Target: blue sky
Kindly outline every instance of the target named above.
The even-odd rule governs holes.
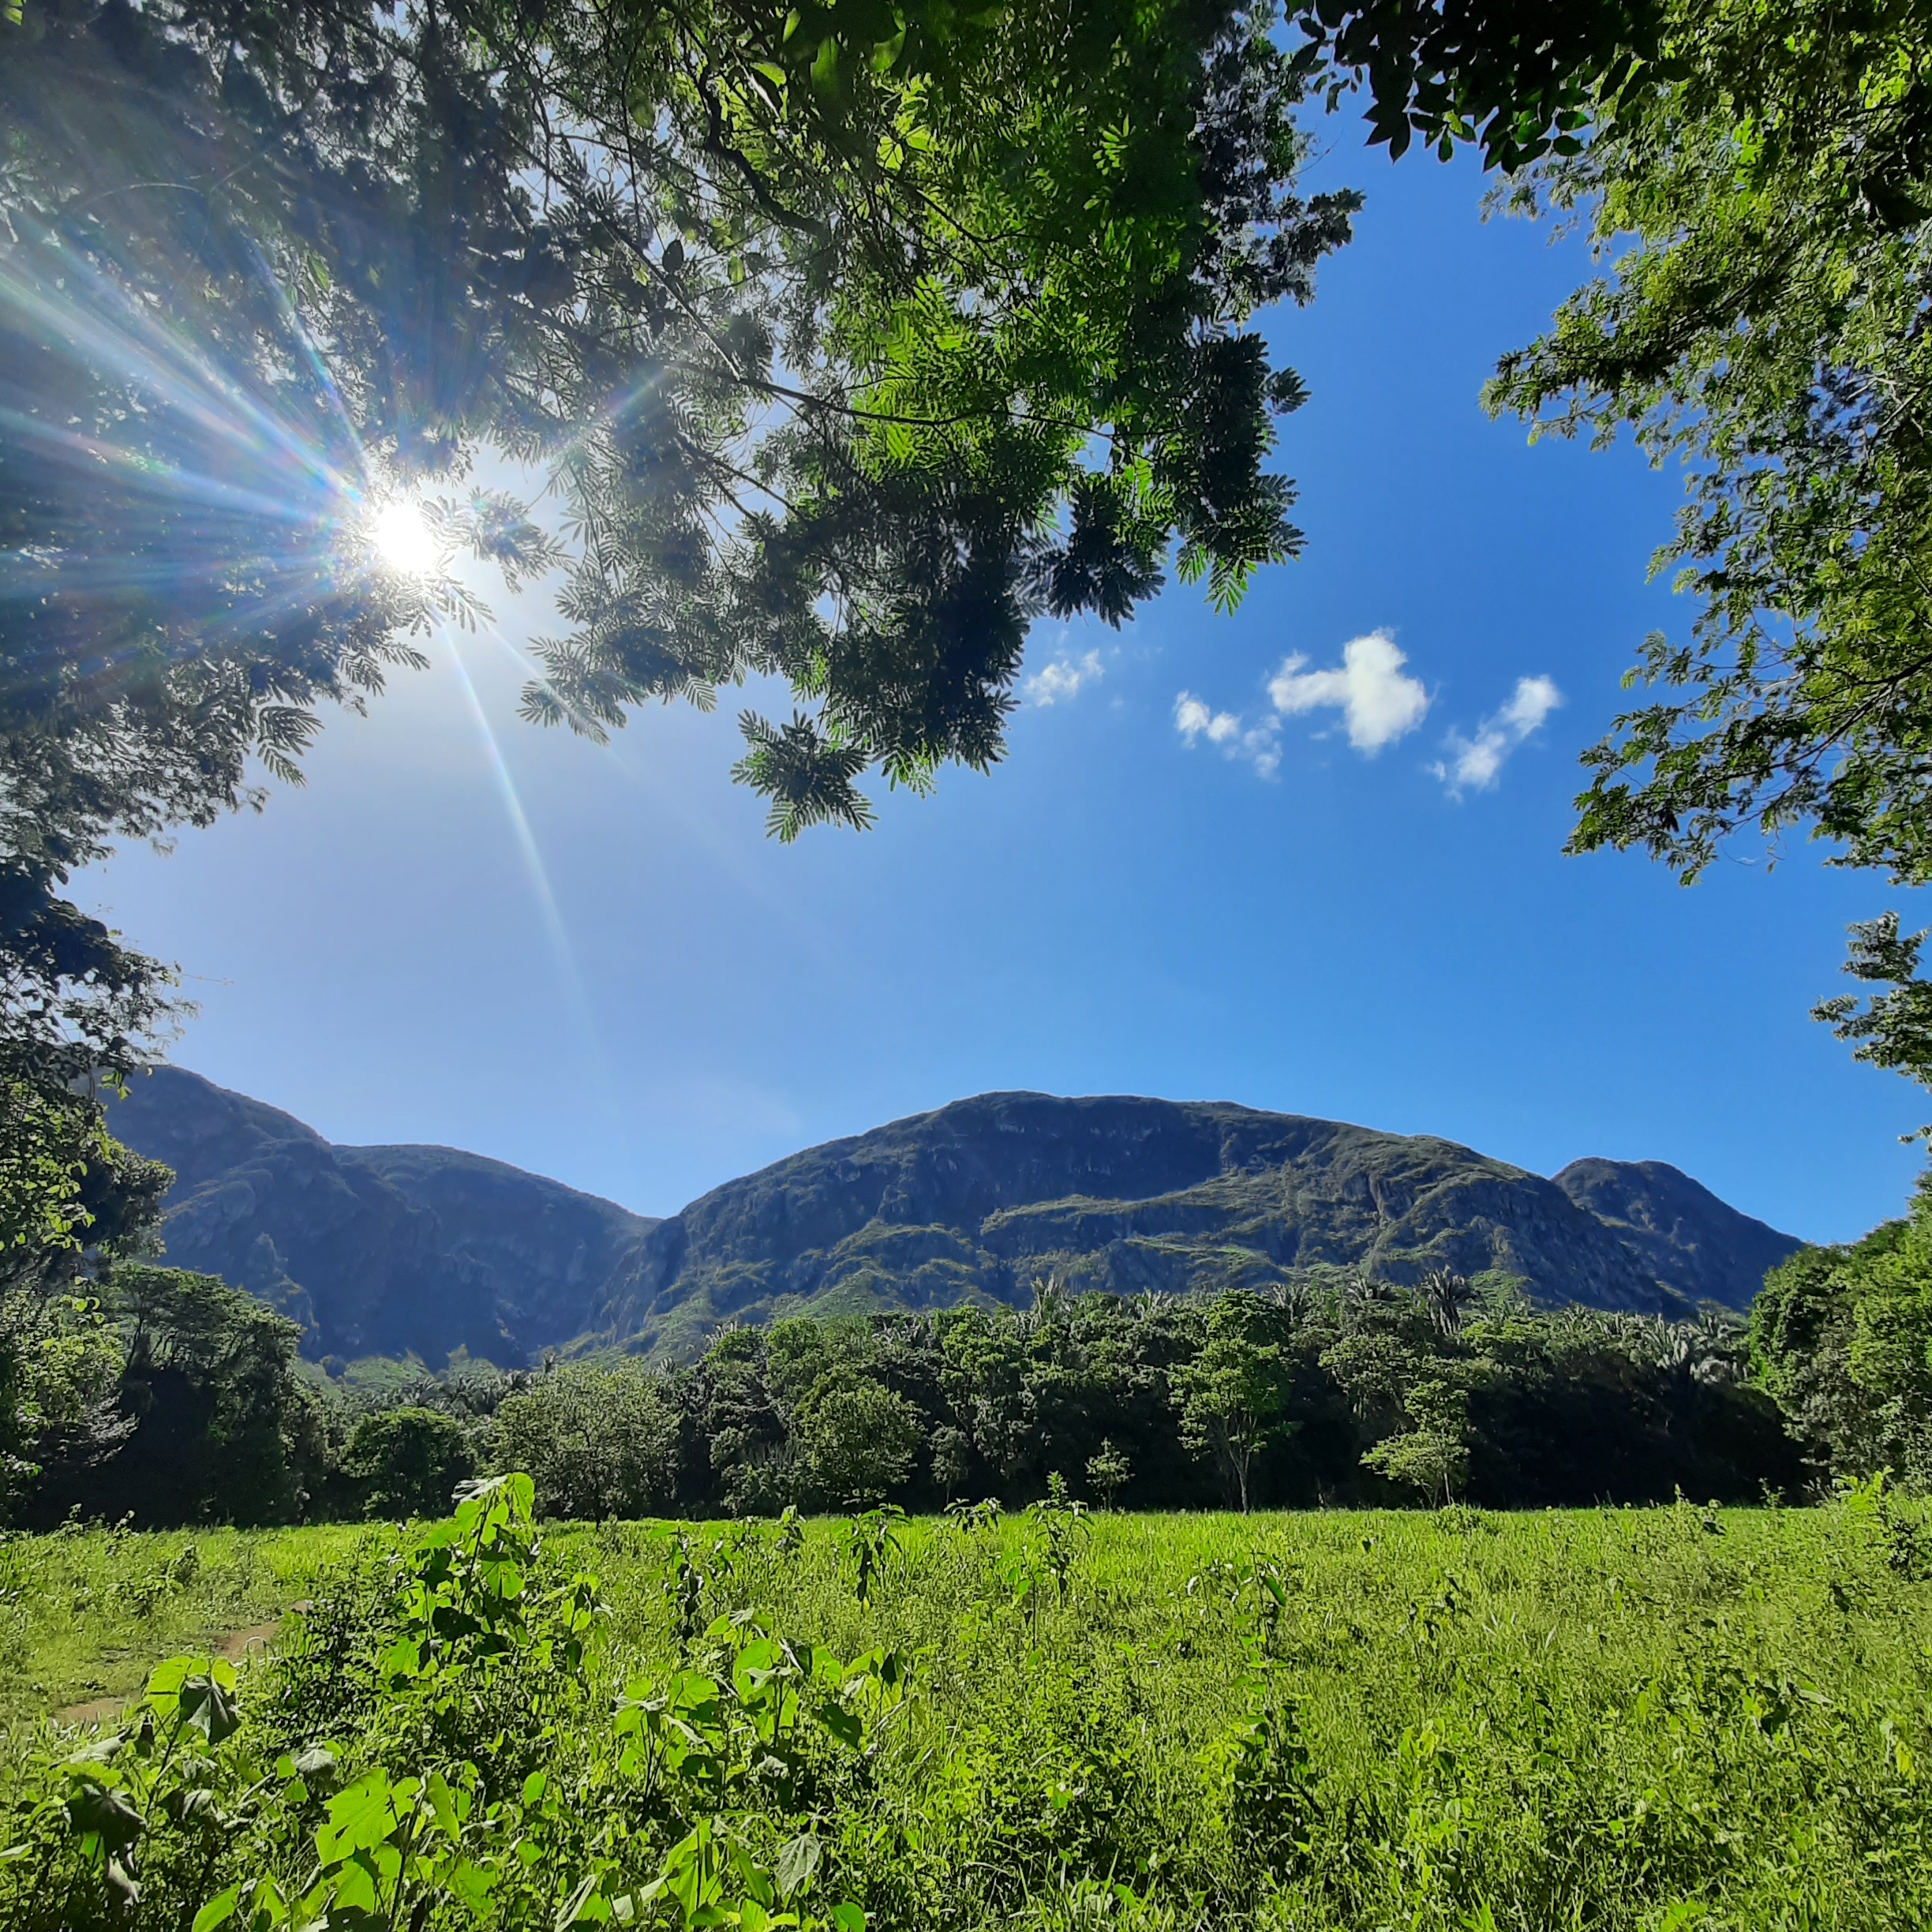
[[[1286,426],[1279,462],[1299,481],[1305,556],[1265,575],[1231,619],[1173,586],[1128,630],[1041,625],[1007,761],[988,777],[951,771],[929,801],[887,796],[874,833],[814,832],[788,850],[765,841],[760,802],[729,783],[736,693],[713,716],[654,707],[605,750],[516,721],[517,643],[546,627],[541,603],[495,599],[502,636],[439,641],[431,673],[399,676],[369,718],[332,721],[310,760],[308,787],[159,855],[125,852],[79,885],[137,942],[179,962],[200,1009],[174,1058],[348,1142],[430,1141],[474,1148],[657,1214],[799,1147],[989,1088],[1217,1099],[1449,1137],[1545,1174],[1584,1154],[1671,1160],[1747,1211],[1811,1239],[1848,1238],[1900,1208],[1919,1160],[1896,1138],[1932,1116],[1932,1099],[1853,1061],[1807,1010],[1838,987],[1844,924],[1897,901],[1878,878],[1829,871],[1801,844],[1770,869],[1752,848],[1689,891],[1639,857],[1562,858],[1580,747],[1601,733],[1642,635],[1690,613],[1645,574],[1679,490],[1627,450],[1597,455],[1485,419],[1476,397],[1498,353],[1527,339],[1589,266],[1582,249],[1518,222],[1481,223],[1475,170],[1364,154],[1342,120],[1320,174],[1367,189],[1357,242],[1324,269],[1316,303],[1267,322],[1313,398]]]

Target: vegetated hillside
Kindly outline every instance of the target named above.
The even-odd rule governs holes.
[[[128,1097],[110,1106],[111,1129],[138,1151],[173,1166],[178,1179],[167,1200],[164,1237],[170,1264],[217,1274],[278,1306],[310,1328],[304,1351],[312,1355],[417,1354],[436,1367],[459,1347],[509,1366],[581,1335],[614,1275],[627,1275],[637,1244],[657,1223],[612,1203],[474,1154],[438,1147],[335,1147],[293,1117],[178,1069],[163,1068],[130,1083]]]
[[[1574,1161],[1556,1174],[1555,1182],[1580,1207],[1608,1224],[1627,1245],[1648,1260],[1657,1273],[1698,1301],[1717,1301],[1739,1305],[1738,1284],[1748,1281],[1747,1301],[1769,1270],[1785,1262],[1802,1243],[1731,1208],[1709,1190],[1673,1166],[1658,1162],[1621,1163],[1593,1157]]]
[[[1267,1285],[1299,1271],[1346,1267],[1402,1281],[1436,1265],[1520,1275],[1542,1299],[1679,1313],[1709,1298],[1741,1308],[1799,1242],[1734,1211],[1673,1167],[1580,1160],[1552,1181],[1449,1142],[1215,1103],[987,1095],[807,1151],[714,1190],[661,1223],[482,1156],[434,1147],[337,1148],[291,1117],[177,1069],[163,1069],[135,1084],[110,1118],[130,1145],[176,1169],[165,1231],[170,1263],[223,1275],[309,1324],[310,1355],[416,1353],[435,1366],[459,1346],[506,1365],[589,1335],[644,1350],[694,1350],[721,1318],[1028,1299],[1036,1274],[1122,1294]]]
[[[1280,1281],[1295,1271],[1345,1265],[1401,1281],[1434,1266],[1517,1275],[1541,1298],[1644,1311],[1684,1312],[1705,1298],[1745,1306],[1771,1267],[1803,1244],[1738,1212],[1663,1163],[1576,1163],[1554,1181],[1433,1136],[1406,1136],[1228,1104],[1015,1094],[984,1095],[808,1151],[714,1190],[653,1230],[597,1325],[645,1346],[689,1348],[723,1316],[757,1320],[802,1308],[941,1307],[969,1299],[1025,1299],[1035,1275],[1057,1270],[1075,1287],[1175,1292]]]

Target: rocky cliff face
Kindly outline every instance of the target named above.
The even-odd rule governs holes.
[[[221,1275],[284,1309],[310,1328],[306,1353],[348,1356],[414,1352],[437,1368],[459,1347],[509,1366],[579,1335],[611,1280],[628,1273],[638,1243],[657,1223],[605,1200],[476,1155],[435,1147],[337,1148],[292,1117],[177,1069],[164,1068],[131,1083],[128,1099],[111,1106],[112,1130],[139,1151],[173,1166],[178,1179],[166,1202],[164,1237],[169,1264]]]
[[[1035,1275],[1056,1269],[1079,1286],[1179,1292],[1272,1279],[1316,1265],[1352,1265],[1391,1279],[1412,1279],[1433,1265],[1518,1275],[1542,1297],[1645,1311],[1685,1312],[1704,1298],[1744,1306],[1770,1267],[1801,1244],[1738,1213],[1663,1163],[1578,1163],[1553,1181],[1449,1143],[1223,1104],[986,1095],[807,1151],[709,1193],[652,1232],[599,1320],[612,1331],[681,1347],[725,1314],[756,1320],[803,1306],[943,1305],[967,1298],[1024,1299]]]
[[[417,1353],[436,1365],[459,1346],[507,1365],[583,1335],[678,1351],[695,1348],[721,1318],[1027,1299],[1035,1275],[1057,1271],[1078,1287],[1181,1293],[1279,1280],[1296,1269],[1346,1266],[1400,1281],[1437,1265],[1520,1275],[1544,1299],[1679,1313],[1707,1299],[1741,1308],[1799,1242],[1734,1211],[1664,1164],[1580,1160],[1551,1181],[1447,1142],[1216,1103],[986,1095],[812,1149],[717,1189],[661,1223],[482,1157],[437,1148],[335,1148],[290,1117],[174,1069],[136,1083],[112,1120],[129,1144],[177,1169],[165,1232],[170,1261],[225,1275],[309,1324],[311,1354]]]

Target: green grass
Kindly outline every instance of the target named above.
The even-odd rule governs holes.
[[[131,1694],[141,1687],[152,1664],[173,1653],[211,1649],[226,1638],[265,1624],[309,1595],[313,1578],[378,1533],[360,1526],[247,1531],[220,1529],[155,1533],[80,1529],[39,1537],[0,1537],[0,1721],[12,1721]]]
[[[773,1631],[851,1657],[887,1646],[910,1663],[912,1691],[846,1792],[827,1868],[881,1931],[1025,1925],[1084,1932],[1118,1927],[1442,1928],[1440,1931],[1923,1927],[1932,1891],[1932,1538],[1919,1513],[1866,1496],[1818,1510],[1636,1511],[1102,1517],[1074,1527],[1064,1593],[1048,1564],[1043,1524],[1015,1518],[977,1533],[930,1520],[905,1524],[867,1603],[857,1600],[848,1531],[814,1522],[791,1551],[768,1529],[687,1527],[704,1586],[698,1620],[754,1609]],[[9,1544],[6,1674],[15,1715],[133,1683],[144,1660],[267,1616],[329,1581],[395,1533],[328,1530],[188,1537],[71,1535]],[[667,1682],[683,1662],[667,1578],[667,1525],[553,1526],[545,1565],[596,1571],[610,1613],[575,1735],[546,1746],[564,1779],[587,1771],[624,1681]],[[150,1593],[148,1584],[192,1541],[200,1565],[187,1582]]]

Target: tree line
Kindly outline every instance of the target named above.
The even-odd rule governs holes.
[[[688,1362],[588,1348],[509,1368],[460,1354],[436,1373],[416,1360],[308,1361],[298,1323],[219,1278],[159,1266],[153,1256],[169,1170],[142,1162],[141,1184],[98,1242],[19,1243],[0,1254],[0,1522],[47,1528],[70,1515],[156,1526],[215,1520],[251,1524],[440,1513],[459,1483],[485,1473],[528,1472],[543,1514],[586,1518],[1032,1502],[1057,1481],[1095,1505],[1125,1509],[1466,1502],[1505,1507],[1802,1496],[1880,1476],[1932,1493],[1932,1175],[1922,1182],[1907,1215],[1849,1245],[1803,1249],[1769,1274],[1747,1317],[1710,1303],[1687,1320],[1535,1303],[1514,1277],[1432,1270],[1409,1285],[1319,1266],[1264,1290],[1122,1297],[1036,1279],[1028,1309],[987,1301],[926,1313],[796,1315],[759,1327],[725,1324]]]
[[[417,1363],[376,1358],[328,1372],[300,1358],[296,1325],[217,1279],[129,1260],[68,1306],[66,1336],[7,1336],[14,1519],[45,1528],[70,1515],[153,1525],[215,1519],[251,1523],[443,1513],[459,1483],[490,1471],[527,1471],[542,1514],[567,1518],[737,1515],[1032,1501],[1057,1482],[1098,1507],[1200,1508],[1466,1502],[1500,1507],[1789,1496],[1863,1463],[1811,1438],[1781,1379],[1791,1326],[1771,1292],[1751,1324],[1714,1308],[1689,1321],[1531,1304],[1507,1278],[1470,1282],[1443,1271],[1405,1288],[1336,1271],[1273,1292],[1124,1299],[1039,1283],[1031,1309],[968,1305],[926,1315],[806,1316],[718,1331],[695,1361],[660,1364],[606,1352],[514,1371],[461,1357],[435,1375]],[[39,1395],[23,1407],[21,1367],[39,1350]],[[1888,1466],[1920,1480],[1926,1461],[1890,1456]],[[1782,1273],[1817,1270],[1809,1253]]]

